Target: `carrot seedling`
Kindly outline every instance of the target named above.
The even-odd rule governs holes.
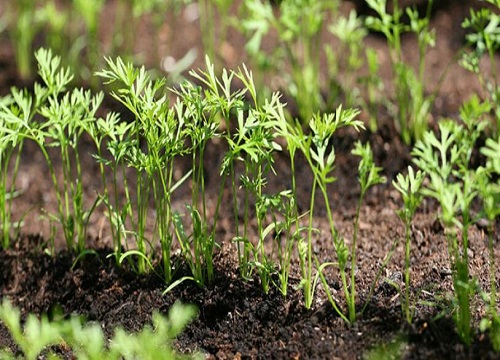
[[[404,301],[401,303],[404,315],[407,322],[411,324],[413,315],[410,308],[410,265],[411,243],[412,232],[411,228],[413,218],[417,209],[421,204],[423,197],[421,190],[425,176],[425,174],[420,170],[415,173],[412,167],[409,165],[407,175],[398,174],[396,180],[393,180],[392,184],[401,194],[404,205],[402,209],[397,211],[397,214],[404,224],[405,228],[405,261],[404,278],[405,284]]]

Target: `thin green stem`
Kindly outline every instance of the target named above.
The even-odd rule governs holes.
[[[309,210],[309,217],[307,251],[307,256],[306,273],[302,275],[305,280],[304,285],[304,297],[305,305],[306,309],[311,309],[313,297],[312,290],[312,242],[313,222],[315,199],[316,190],[317,184],[317,180],[315,176],[314,178],[311,193],[310,205]]]
[[[409,297],[410,291],[410,266],[411,234],[411,219],[405,222],[405,275],[404,273],[405,281],[405,315],[407,321],[410,325],[412,321],[412,317],[410,309],[410,302]]]

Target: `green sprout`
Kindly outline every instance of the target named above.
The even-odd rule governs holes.
[[[412,167],[408,165],[408,172],[406,176],[399,174],[396,179],[392,183],[395,188],[400,192],[403,199],[403,208],[396,213],[405,225],[405,266],[404,277],[405,285],[404,302],[402,302],[402,307],[405,318],[410,325],[412,321],[412,313],[410,307],[410,257],[412,232],[411,228],[413,218],[417,209],[420,205],[423,199],[421,189],[426,175],[420,170],[415,173]]]
[[[162,359],[166,360],[181,359],[199,359],[198,353],[191,357],[179,355],[173,348],[172,342],[183,330],[196,315],[196,309],[192,306],[181,304],[177,302],[172,305],[167,316],[154,312],[152,316],[152,324],[146,326],[135,334],[127,332],[121,328],[115,329],[114,333],[107,347],[106,338],[99,324],[86,324],[81,317],[73,316],[68,319],[49,321],[46,315],[39,319],[33,314],[28,315],[27,319],[22,324],[20,311],[5,299],[0,306],[0,322],[6,326],[15,343],[20,349],[25,359],[30,360],[38,359],[43,352],[51,359],[60,359],[52,347],[64,346],[70,350],[75,358],[80,359],[97,360],[104,359],[108,360],[129,359]],[[0,356],[4,359],[17,359],[20,358],[9,349],[0,349]]]
[[[139,273],[145,273],[147,264],[151,265],[146,244],[159,240],[161,247],[164,279],[169,284],[172,279],[172,267],[170,254],[173,238],[171,231],[174,219],[171,207],[171,197],[173,192],[188,176],[184,176],[174,183],[174,163],[176,158],[186,152],[185,143],[184,119],[177,116],[176,109],[170,108],[166,95],[160,95],[166,83],[164,79],[153,81],[148,76],[144,67],[137,69],[130,63],[126,64],[119,57],[114,62],[110,59],[106,59],[110,69],[97,73],[109,83],[121,83],[121,88],[111,94],[131,111],[135,120],[130,127],[119,127],[124,133],[119,136],[119,142],[111,142],[115,146],[110,148],[117,164],[123,161],[136,172],[136,202],[132,202],[127,188],[125,204],[114,208],[114,215],[110,215],[118,228],[115,234],[123,233],[120,228],[126,226],[125,222],[128,218],[132,225],[137,251],[129,251],[124,254],[115,254],[121,261],[131,256],[138,256],[137,269]],[[149,201],[152,196],[155,203],[154,228],[154,239],[147,240],[146,235]],[[112,171],[115,175],[115,164]],[[145,148],[140,145],[144,142]]]
[[[96,120],[95,114],[103,98],[102,94],[92,96],[90,92],[78,89],[68,92],[66,88],[74,76],[66,69],[60,69],[61,58],[52,55],[51,51],[41,49],[34,54],[39,64],[39,72],[43,85],[36,83],[34,89],[34,98],[26,92],[13,90],[12,94],[15,102],[16,113],[10,111],[11,121],[16,117],[20,127],[19,135],[36,143],[43,155],[47,163],[57,199],[57,214],[48,216],[61,224],[68,248],[81,252],[85,248],[86,230],[88,222],[97,202],[88,210],[84,210],[83,195],[82,172],[78,148],[79,139],[87,130],[89,124]],[[60,153],[63,177],[61,182],[56,176],[55,163],[48,149],[52,147],[59,149]],[[36,122],[32,121],[35,115],[40,115],[44,121]]]
[[[477,181],[477,171],[469,168],[472,151],[477,140],[487,126],[487,122],[480,117],[488,111],[489,107],[479,102],[476,96],[462,106],[460,113],[464,125],[449,120],[441,121],[439,125],[439,138],[431,131],[427,132],[421,141],[417,142],[412,152],[415,164],[429,176],[429,184],[423,187],[422,194],[436,199],[441,207],[441,217],[445,230],[452,273],[455,296],[458,307],[455,317],[459,336],[468,346],[471,341],[471,316],[470,299],[476,287],[474,281],[470,279],[468,254],[469,240],[469,228],[474,222],[471,210],[472,201],[478,196]]]
[[[216,78],[214,65],[207,55],[206,60],[207,71],[191,71],[190,75],[205,85],[205,90],[186,81],[179,89],[174,91],[179,97],[177,105],[178,117],[184,119],[186,136],[190,139],[190,151],[192,159],[191,182],[191,203],[187,208],[192,227],[191,235],[186,235],[180,213],[174,213],[176,231],[184,256],[190,267],[195,281],[200,284],[204,284],[213,280],[213,256],[215,245],[215,236],[227,173],[223,170],[221,182],[214,214],[208,215],[207,208],[208,196],[205,185],[205,151],[207,144],[215,138],[223,136],[218,132],[221,125],[221,118],[228,120],[234,111],[241,111],[243,104],[242,98],[244,91],[231,91],[231,86],[235,73],[230,73],[223,69],[221,79]],[[230,129],[226,123],[228,133]]]
[[[352,151],[353,154],[361,158],[358,168],[358,180],[361,188],[361,192],[357,204],[353,228],[354,229],[352,243],[350,248],[346,245],[343,237],[337,233],[333,234],[335,248],[337,252],[338,262],[344,293],[348,307],[348,311],[347,315],[341,314],[342,318],[351,324],[356,320],[356,288],[355,275],[357,271],[357,245],[359,226],[359,216],[362,203],[368,189],[377,184],[385,183],[386,178],[380,175],[382,168],[375,166],[373,157],[373,153],[368,143],[363,145],[359,140]],[[330,302],[338,312],[339,310],[332,296],[325,278],[320,267],[319,273]],[[346,270],[349,255],[351,260],[350,267],[350,286],[348,286]]]
[[[13,23],[8,24],[7,28],[11,37],[15,52],[17,68],[21,79],[27,80],[31,78],[33,74],[32,64],[33,44],[36,35],[40,27],[38,19],[38,0],[22,0],[9,2],[8,10],[10,19],[16,19]]]
[[[467,42],[474,47],[473,51],[463,53],[460,63],[464,68],[476,74],[483,89],[485,95],[493,104],[496,115],[496,128],[497,134],[500,130],[500,89],[497,78],[497,69],[495,55],[500,46],[500,15],[488,6],[477,10],[470,9],[470,17],[464,20],[462,27],[471,31],[466,36]],[[480,60],[485,54],[488,58],[490,63],[490,74],[480,66]],[[485,0],[498,10],[500,7],[500,1],[496,0]]]
[[[399,5],[399,0],[394,1],[392,14],[387,9],[387,0],[367,0],[367,4],[377,13],[378,17],[367,16],[366,25],[371,29],[381,32],[386,37],[390,52],[397,106],[398,108],[396,117],[398,128],[405,143],[409,145],[412,141],[420,139],[428,128],[428,118],[435,95],[425,96],[425,63],[427,48],[435,45],[435,31],[430,28],[430,18],[433,1],[428,2],[427,11],[424,17],[420,18],[417,9],[407,8],[406,13],[410,20],[410,24],[406,25],[402,22],[403,12]],[[410,32],[417,35],[419,55],[418,69],[416,71],[404,61],[402,54],[401,37],[404,32]]]
[[[1,240],[1,245],[3,249],[9,248],[12,234],[11,231],[16,225],[12,220],[12,202],[18,193],[15,188],[16,182],[24,140],[22,134],[22,124],[18,118],[23,117],[29,122],[30,113],[23,113],[23,109],[28,111],[29,107],[29,100],[19,92],[12,90],[13,95],[4,97],[0,100],[0,216]],[[19,107],[16,102],[20,105]]]
[[[494,246],[494,226],[495,221],[500,215],[500,184],[498,177],[500,174],[500,138],[496,139],[490,138],[486,140],[486,146],[481,149],[481,153],[487,157],[486,166],[478,169],[476,178],[479,196],[482,200],[483,206],[483,214],[487,221],[487,230],[489,254],[490,286],[490,292],[486,299],[489,300],[488,304],[489,312],[488,316],[481,320],[480,327],[481,331],[489,330],[490,338],[495,351],[500,351],[500,316],[497,310],[497,285]],[[497,177],[496,183],[493,177]]]
[[[323,197],[335,250],[337,256],[344,288],[344,294],[348,302],[352,298],[347,288],[347,279],[345,273],[345,267],[348,251],[342,238],[338,233],[334,222],[327,187],[336,180],[332,175],[335,165],[335,150],[330,144],[333,136],[338,129],[342,127],[352,126],[357,130],[363,127],[363,123],[355,119],[360,111],[352,109],[343,109],[340,105],[334,113],[314,116],[309,123],[311,132],[308,136],[304,133],[300,124],[290,125],[284,132],[289,145],[294,153],[296,148],[302,152],[313,174],[313,181],[310,199],[307,234],[307,241],[299,240],[299,255],[302,277],[301,284],[304,294],[305,307],[309,309],[312,305],[315,288],[319,276],[325,281],[321,271],[325,266],[333,266],[335,263],[328,263],[318,266],[318,275],[313,277],[313,264],[316,260],[312,258],[313,224],[316,193],[318,188]],[[355,316],[354,311],[350,315],[350,319],[346,318],[333,301],[332,304],[337,312],[349,323]],[[350,306],[350,311],[354,310]]]
[[[313,0],[283,1],[279,2],[279,12],[275,13],[269,2],[260,0],[247,0],[243,3],[248,12],[247,17],[241,24],[242,29],[250,37],[246,45],[246,50],[254,63],[264,75],[266,69],[281,69],[284,60],[291,64],[291,77],[285,77],[288,92],[296,102],[300,118],[305,123],[312,117],[315,112],[324,108],[324,101],[321,95],[320,69],[321,33],[330,10],[338,8],[338,1]],[[267,54],[262,48],[262,40],[274,29],[278,34],[279,44],[271,54]]]

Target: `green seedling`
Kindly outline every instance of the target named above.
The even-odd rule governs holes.
[[[425,16],[420,18],[417,9],[407,8],[406,13],[410,20],[410,25],[405,25],[402,21],[403,13],[398,0],[394,1],[392,14],[387,9],[387,0],[367,0],[367,4],[377,13],[378,17],[367,16],[366,24],[369,28],[383,33],[387,40],[390,52],[393,74],[393,80],[397,106],[397,125],[403,140],[407,144],[422,137],[428,126],[428,118],[434,98],[434,94],[425,96],[425,60],[428,47],[435,45],[435,32],[430,27],[430,18],[433,1],[429,1]],[[417,35],[419,55],[418,69],[416,71],[404,61],[402,53],[401,37],[404,32],[410,32]]]
[[[294,246],[297,240],[300,239],[300,228],[296,229],[296,222],[298,222],[295,198],[290,190],[285,190],[273,196],[266,197],[266,204],[271,214],[272,221],[264,230],[263,236],[266,237],[270,234],[275,233],[272,237],[273,249],[271,256],[275,253],[277,258],[277,272],[278,282],[271,280],[284,297],[287,295],[289,279],[290,275]]]
[[[496,352],[500,351],[500,316],[497,310],[497,297],[496,260],[494,250],[494,227],[495,221],[500,215],[500,184],[498,177],[500,174],[500,137],[496,140],[490,138],[486,140],[486,146],[481,149],[481,153],[486,156],[487,160],[486,166],[478,169],[476,180],[479,196],[482,200],[483,206],[483,214],[487,221],[487,230],[489,254],[490,280],[490,289],[489,296],[485,296],[489,309],[489,315],[481,321],[480,326],[481,331],[489,331],[491,343]],[[496,176],[497,182],[493,181]]]
[[[411,243],[412,232],[411,228],[413,218],[417,209],[420,205],[423,199],[421,189],[426,175],[420,170],[415,173],[412,167],[409,165],[407,175],[398,174],[397,178],[392,183],[395,188],[400,192],[403,199],[403,208],[396,213],[405,225],[405,262],[404,279],[405,283],[404,302],[402,302],[402,307],[405,318],[408,323],[411,324],[413,315],[410,306],[410,265]]]
[[[338,9],[338,1],[315,1],[311,0],[289,1],[280,1],[279,6],[279,11],[275,12],[269,2],[260,0],[246,0],[244,4],[247,15],[241,25],[243,31],[248,35],[249,39],[246,45],[246,50],[253,62],[261,71],[281,69],[284,61],[288,61],[291,66],[291,78],[285,78],[287,90],[296,103],[300,117],[305,124],[317,110],[324,109],[324,101],[321,95],[321,83],[319,73],[321,45],[321,33],[326,19],[330,11]],[[262,40],[273,30],[277,32],[279,44],[270,55],[262,49]]]
[[[470,9],[470,17],[464,20],[462,27],[471,31],[466,36],[467,42],[474,47],[473,52],[464,52],[461,59],[460,63],[464,68],[477,74],[480,84],[483,89],[485,95],[493,105],[496,115],[496,128],[497,134],[500,130],[500,89],[497,77],[497,69],[495,55],[500,46],[500,15],[490,8],[486,7],[476,10]],[[480,66],[480,60],[485,54],[488,58],[490,63],[490,68],[489,73]],[[496,0],[485,0],[498,10],[500,7],[500,1]]]
[[[39,321],[34,315],[29,315],[25,323],[23,328],[21,324],[21,315],[19,310],[15,308],[5,299],[4,299],[0,308],[0,320],[7,328],[11,334],[14,341],[20,348],[27,360],[33,360],[37,359],[39,354],[46,348],[51,345],[56,345],[61,343],[62,339],[58,328],[50,323],[46,317],[42,317]],[[2,350],[2,357],[5,356],[9,359],[16,359],[15,355],[6,350]]]
[[[111,94],[132,112],[134,119],[131,126],[119,127],[118,130],[123,131],[111,144],[110,150],[115,158],[113,168],[124,161],[136,173],[136,201],[132,202],[127,189],[125,203],[114,208],[114,214],[110,214],[112,221],[117,228],[115,234],[125,233],[121,230],[127,218],[131,223],[138,252],[129,252],[121,256],[121,260],[133,255],[138,255],[137,269],[141,274],[147,270],[146,266],[149,262],[148,242],[152,244],[158,239],[161,244],[164,280],[169,284],[172,279],[172,267],[170,254],[172,241],[173,212],[171,208],[171,197],[173,192],[187,177],[181,177],[176,183],[174,179],[174,163],[176,158],[186,152],[185,144],[184,119],[178,116],[174,108],[170,108],[166,95],[162,93],[165,83],[165,78],[153,81],[148,76],[144,67],[137,69],[130,63],[126,64],[118,57],[115,61],[106,60],[110,69],[97,73],[109,84],[116,83],[120,88]],[[155,201],[154,228],[153,239],[147,240],[146,234],[149,204],[151,196]],[[115,246],[119,246],[115,240]]]
[[[27,100],[20,93],[13,90],[13,96],[6,96],[0,100],[0,214],[1,244],[3,249],[9,248],[11,239],[12,231],[15,225],[12,221],[11,211],[12,207],[12,202],[18,193],[15,187],[23,145],[22,124],[19,118],[25,116],[29,118],[31,114],[23,114],[23,109],[27,111],[28,105]],[[22,106],[17,106],[16,99],[20,102]],[[25,120],[30,121],[30,119]]]
[[[50,51],[41,50],[35,54],[40,66],[39,73],[47,88],[55,87],[48,99],[47,103],[41,107],[39,112],[46,120],[30,130],[31,138],[36,142],[43,153],[49,167],[58,203],[58,214],[56,218],[62,225],[64,235],[68,248],[75,249],[79,252],[85,249],[86,226],[94,207],[88,211],[84,210],[83,194],[82,169],[78,147],[80,138],[87,130],[89,125],[96,120],[95,114],[103,99],[103,93],[93,96],[90,92],[79,89],[64,93],[63,97],[59,95],[73,78],[68,69],[59,69],[61,58],[53,57]],[[63,176],[61,183],[55,175],[53,159],[47,150],[52,147],[58,148],[60,152]]]
[[[310,200],[307,233],[307,239],[299,240],[299,255],[302,277],[301,284],[304,294],[305,307],[309,309],[312,305],[315,289],[319,275],[325,281],[321,270],[327,266],[333,266],[335,263],[318,264],[318,275],[313,276],[313,263],[317,262],[312,255],[312,245],[314,229],[313,224],[316,195],[318,189],[323,197],[325,204],[332,238],[339,265],[342,273],[341,263],[346,263],[348,251],[343,240],[336,230],[328,194],[327,186],[336,180],[332,175],[335,165],[335,152],[330,143],[335,132],[341,127],[352,126],[357,130],[364,127],[362,122],[355,119],[359,112],[353,109],[343,109],[340,105],[335,113],[314,116],[309,123],[311,132],[307,136],[299,123],[291,124],[287,126],[282,123],[279,127],[281,132],[286,138],[291,154],[298,150],[303,154],[313,174],[313,181]],[[337,312],[348,322],[350,321],[343,314],[334,302],[331,302]],[[347,290],[347,279],[344,271],[342,275],[344,286]],[[345,293],[348,302],[352,297],[349,293]]]
[[[302,233],[308,232],[309,228],[301,226],[297,203],[296,155],[305,136],[299,125],[291,123],[286,117],[285,112],[285,105],[280,100],[280,94],[274,93],[271,101],[266,106],[276,135],[284,139],[287,145],[286,148],[290,160],[291,180],[291,189],[287,196],[288,200],[285,204],[282,214],[284,218],[283,224],[286,231],[286,238],[284,250],[279,257],[281,270],[279,274],[282,295],[286,295],[283,291],[287,289],[283,286],[288,282],[290,266],[291,253],[295,244],[297,244],[299,254],[300,266],[303,278],[302,283],[304,290],[306,306],[312,306],[312,297],[315,291],[315,285],[312,281],[312,267],[310,271],[307,259],[313,259],[308,257],[308,244],[304,241]],[[309,285],[305,285],[309,279]],[[310,229],[312,235],[313,229]],[[311,228],[313,224],[309,224]]]
[[[361,98],[362,107],[368,112],[369,118],[369,128],[372,133],[377,131],[378,127],[378,118],[379,104],[382,100],[380,94],[383,93],[384,85],[379,75],[378,74],[380,66],[378,59],[376,50],[367,47],[366,52],[366,59],[369,72],[367,75],[358,79],[359,83],[366,88],[366,100]]]
[[[222,164],[221,181],[214,213],[209,215],[207,211],[207,204],[208,196],[205,185],[205,151],[207,144],[215,138],[224,137],[229,140],[231,139],[229,119],[233,116],[234,112],[241,112],[244,106],[243,97],[246,89],[234,91],[231,90],[235,73],[222,70],[222,76],[217,78],[213,64],[207,55],[206,60],[206,71],[199,70],[190,72],[190,76],[201,82],[206,88],[197,87],[186,81],[179,89],[173,91],[178,95],[179,100],[176,106],[179,117],[185,119],[185,129],[189,141],[192,160],[191,181],[191,203],[188,207],[188,215],[192,226],[191,235],[186,235],[180,213],[175,214],[176,233],[185,258],[191,269],[195,281],[201,285],[211,281],[213,277],[213,258],[216,232],[223,192],[226,185],[226,176],[233,175],[230,164]],[[219,129],[225,126],[226,133],[220,133]],[[221,121],[226,122],[222,126]]]
[[[10,2],[7,10],[9,14],[7,18],[12,20],[7,27],[13,44],[18,72],[21,79],[27,80],[31,78],[33,74],[32,61],[34,39],[40,28],[40,24],[38,20],[38,0],[22,0]]]
[[[274,171],[272,167],[274,162],[273,153],[282,149],[275,141],[275,135],[272,130],[272,125],[269,119],[269,115],[265,109],[258,107],[249,110],[246,116],[242,111],[238,115],[238,123],[236,132],[233,138],[229,139],[229,157],[224,161],[242,160],[244,169],[243,173],[239,180],[244,193],[243,208],[243,231],[234,239],[238,244],[239,249],[241,271],[244,277],[249,277],[252,268],[257,268],[265,293],[269,292],[270,276],[274,267],[271,261],[266,255],[264,247],[265,233],[266,226],[264,222],[270,205],[269,198],[265,195],[263,190],[267,184],[267,176],[270,171]],[[249,225],[252,216],[256,216],[258,244],[254,246],[250,240],[250,230]]]
[[[327,107],[332,109],[332,104],[337,101],[340,96],[345,96],[345,106],[350,107],[357,105],[359,101],[358,98],[360,94],[357,85],[358,78],[357,73],[364,63],[362,55],[364,47],[364,39],[368,33],[363,21],[357,15],[356,11],[352,10],[348,17],[339,16],[328,28],[329,32],[333,34],[338,39],[340,43],[335,51],[331,46],[325,46],[325,54],[327,55],[328,65],[329,80],[331,84],[329,87],[330,91],[327,101]]]
[[[35,55],[39,65],[39,72],[43,85],[36,83],[34,87],[34,97],[26,93],[13,88],[12,94],[14,102],[10,109],[4,108],[8,113],[5,119],[11,122],[16,120],[19,124],[19,136],[29,139],[38,145],[47,163],[57,199],[57,214],[49,216],[54,220],[60,222],[68,248],[82,252],[85,246],[86,226],[95,205],[88,210],[84,210],[82,175],[79,154],[77,150],[79,139],[86,130],[88,124],[95,121],[95,113],[102,100],[102,93],[92,97],[90,92],[79,89],[67,92],[66,88],[72,79],[72,75],[68,69],[60,69],[61,58],[52,56],[51,51],[40,49]],[[51,146],[60,150],[63,177],[60,181],[56,175],[53,158],[49,152]],[[36,122],[32,121],[35,115],[40,115],[43,120]]]
[[[337,252],[338,262],[344,293],[348,307],[348,311],[347,315],[341,314],[343,319],[347,321],[351,324],[356,320],[356,286],[355,277],[357,270],[357,263],[356,258],[357,242],[359,227],[359,216],[363,200],[367,190],[374,185],[383,183],[387,180],[380,173],[382,168],[375,166],[373,159],[373,154],[369,144],[363,145],[359,140],[351,153],[361,158],[358,170],[358,180],[360,184],[361,190],[356,209],[356,213],[353,226],[353,235],[352,244],[350,248],[345,244],[344,237],[336,233],[333,234],[335,248]],[[332,296],[327,282],[320,268],[319,273],[330,302],[338,312],[339,310]],[[347,265],[349,256],[351,261],[350,266],[350,287],[347,281]],[[330,213],[330,222],[333,223]]]
[[[209,226],[207,211],[207,198],[205,186],[205,169],[204,164],[206,147],[208,142],[218,135],[217,131],[219,126],[217,115],[219,110],[211,105],[211,96],[203,96],[201,88],[195,86],[190,83],[186,83],[181,88],[177,105],[178,117],[184,120],[186,134],[190,141],[192,163],[191,180],[191,203],[187,209],[192,225],[192,233],[190,237],[185,234],[179,212],[174,214],[177,235],[185,258],[190,266],[195,279],[202,284],[211,281],[213,277],[213,263],[212,259],[215,243],[215,239]],[[215,218],[219,217],[215,213]]]
[[[421,141],[417,142],[412,152],[415,164],[429,176],[429,184],[421,190],[424,195],[435,198],[441,205],[441,219],[445,228],[452,273],[456,302],[458,307],[455,317],[458,333],[464,343],[471,344],[471,319],[470,298],[476,287],[469,275],[469,268],[468,249],[469,245],[468,230],[474,221],[471,214],[471,204],[478,194],[476,179],[476,171],[469,169],[470,160],[475,143],[488,123],[480,118],[489,109],[478,102],[477,96],[473,98],[461,108],[461,118],[465,124],[459,124],[449,120],[439,122],[439,138],[432,132],[427,132]]]
[[[172,340],[176,338],[196,315],[196,311],[193,306],[183,305],[176,303],[171,307],[167,317],[156,312],[152,316],[152,324],[146,326],[140,331],[135,334],[129,333],[120,328],[116,328],[108,347],[105,336],[99,324],[85,324],[81,318],[74,316],[66,320],[49,321],[45,315],[39,319],[34,315],[30,314],[22,326],[20,311],[12,306],[6,299],[0,307],[0,320],[7,328],[16,344],[24,355],[24,359],[31,360],[38,359],[42,354],[46,354],[51,359],[61,359],[51,347],[63,346],[71,351],[74,358],[91,360],[146,359],[150,360],[157,359],[171,360],[180,359],[198,358],[198,354],[192,357],[179,355],[172,347]],[[0,349],[0,356],[4,359],[20,359],[9,349]]]

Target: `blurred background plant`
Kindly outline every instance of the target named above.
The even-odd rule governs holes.
[[[409,144],[413,141],[420,139],[428,128],[429,117],[435,94],[426,95],[425,67],[427,48],[435,46],[435,31],[429,27],[433,0],[428,1],[426,13],[422,17],[416,8],[406,8],[406,14],[409,19],[409,24],[404,23],[402,19],[405,13],[399,5],[399,0],[392,1],[393,8],[391,13],[388,8],[386,0],[367,0],[368,6],[376,12],[377,16],[368,16],[365,23],[368,28],[382,33],[387,40],[392,68],[392,79],[396,101],[394,115],[396,125],[405,143]],[[404,33],[412,33],[417,36],[418,44],[418,64],[416,70],[409,64],[403,55],[401,44],[401,38]]]
[[[229,62],[247,61],[252,69],[259,99],[270,98],[273,91],[282,90],[288,101],[289,117],[299,117],[305,126],[315,113],[333,111],[340,103],[348,107],[360,107],[372,133],[378,129],[381,105],[387,106],[405,143],[409,144],[420,139],[431,121],[431,111],[445,71],[433,91],[428,88],[426,66],[429,49],[435,45],[436,34],[430,22],[435,1],[427,1],[425,6],[409,7],[401,1],[367,0],[362,15],[342,1],[284,0],[280,1],[244,0],[237,2],[226,0],[119,0],[108,2],[101,0],[76,0],[68,1],[46,0],[8,0],[1,7],[0,28],[9,34],[20,78],[27,82],[34,78],[33,50],[41,46],[50,47],[61,59],[63,66],[70,66],[75,73],[75,81],[95,87],[99,85],[94,73],[104,65],[103,56],[118,56],[137,65],[144,64],[153,69],[150,73],[168,72],[168,82],[178,84],[193,63],[202,63],[197,46],[213,60],[217,76]],[[485,0],[482,8],[472,9],[463,26],[468,33],[466,39],[472,50],[462,52],[461,65],[477,74],[484,92],[481,96],[489,98],[496,114],[500,114],[500,105],[495,55],[500,43],[499,0]],[[382,96],[381,61],[374,48],[367,46],[366,37],[370,31],[380,32],[386,39],[392,72],[388,96]],[[180,36],[177,29],[185,29],[187,23],[200,39],[181,55],[171,53]],[[402,40],[408,34],[417,40],[417,61],[413,66],[403,52]],[[234,41],[244,44],[244,52],[236,53],[237,45]],[[487,69],[482,58],[488,58],[490,65]],[[497,133],[500,124],[497,119]]]
[[[496,52],[500,49],[500,16],[498,12],[500,9],[500,0],[484,0],[492,6],[490,7],[485,7],[478,10],[471,9],[469,18],[464,20],[462,27],[470,31],[466,36],[468,44],[473,47],[472,51],[464,52],[459,63],[466,69],[476,74],[478,78],[483,91],[482,96],[488,99],[492,105],[496,116],[496,134],[500,134],[500,88],[497,76],[497,66],[495,56]],[[486,55],[490,65],[488,71],[481,63],[481,59]],[[493,9],[496,9],[496,13]]]
[[[61,58],[63,66],[71,66],[77,74],[76,80],[90,85],[94,87],[98,86],[97,79],[92,75],[104,65],[103,55],[119,55],[129,61],[140,64],[146,58],[159,69],[163,59],[167,54],[162,54],[160,43],[161,34],[169,34],[164,42],[171,43],[174,31],[161,31],[168,18],[174,29],[181,10],[190,0],[151,0],[145,1],[119,0],[111,5],[103,0],[75,0],[64,2],[53,0],[9,0],[4,6],[4,14],[0,18],[0,32],[4,30],[8,32],[15,56],[18,73],[22,81],[30,81],[34,78],[33,51],[43,45],[50,48]],[[140,23],[147,22],[153,29],[154,36],[148,38],[154,51],[142,55],[138,50]],[[175,68],[175,72],[186,69],[194,59],[190,56],[185,59],[181,69]],[[108,25],[103,17],[114,14]],[[114,6],[113,13],[108,7]]]
[[[352,10],[347,17],[339,15],[328,27],[328,31],[338,39],[339,43],[335,49],[329,44],[325,45],[324,50],[327,57],[328,67],[328,80],[329,82],[327,100],[328,108],[340,105],[339,100],[343,98],[345,106],[350,107],[359,105],[360,90],[358,87],[358,72],[365,63],[363,58],[364,40],[368,32],[363,21],[357,14],[355,10]]]
[[[326,22],[332,13],[336,13],[339,6],[339,1],[311,0],[286,0],[279,2],[277,12],[269,2],[260,0],[244,0],[244,19],[241,23],[241,29],[248,39],[245,48],[251,61],[252,67],[258,70],[261,78],[256,79],[258,87],[262,87],[264,78],[270,73],[278,73],[282,78],[286,92],[294,99],[297,107],[297,113],[305,125],[310,120],[313,114],[325,108],[325,102],[321,94],[322,84],[320,73],[320,65],[322,50],[322,33]],[[263,49],[264,38],[270,38],[274,32],[277,36],[277,45],[269,52]],[[290,70],[285,72],[282,64],[289,63]]]

